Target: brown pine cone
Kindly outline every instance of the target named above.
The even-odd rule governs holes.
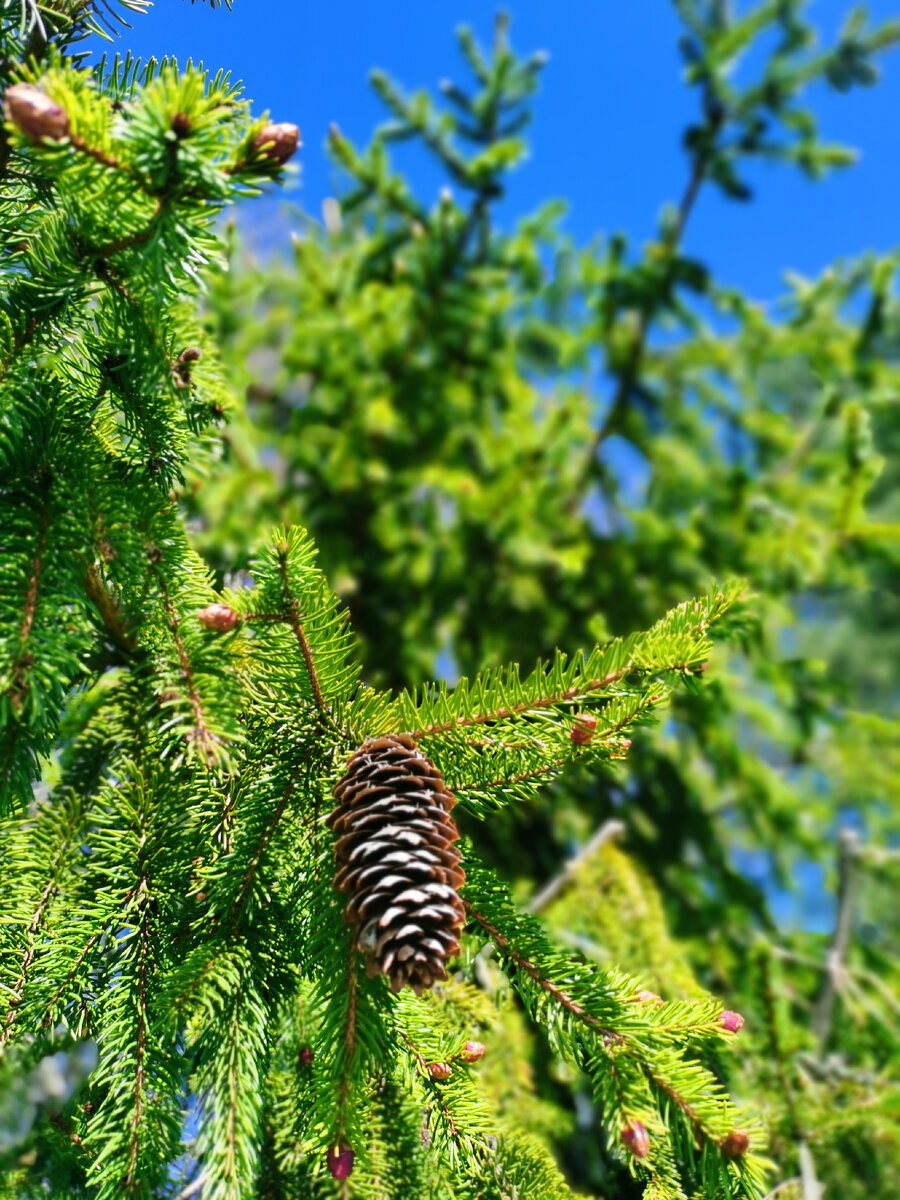
[[[395,993],[408,984],[418,994],[447,976],[445,962],[459,951],[458,933],[464,922],[464,908],[458,892],[465,879],[456,847],[458,832],[449,811],[456,802],[438,770],[417,748],[412,738],[404,734],[369,739],[349,760],[346,772],[333,789],[338,806],[327,819],[335,832],[338,869],[335,886],[349,896],[344,918],[358,929],[356,946],[366,954],[369,974],[385,973]]]

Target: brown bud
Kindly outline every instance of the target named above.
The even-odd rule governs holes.
[[[448,1078],[452,1071],[450,1064],[445,1062],[434,1062],[427,1065],[428,1069],[432,1077],[438,1080],[444,1080]]]
[[[644,1158],[648,1156],[650,1147],[649,1136],[644,1125],[638,1121],[633,1121],[622,1130],[621,1135],[622,1141],[635,1157]]]
[[[341,1181],[347,1179],[352,1172],[354,1163],[354,1151],[343,1141],[341,1144],[330,1147],[327,1156],[327,1164],[330,1174],[337,1180]]]
[[[179,364],[193,363],[199,361],[202,356],[202,352],[200,348],[195,346],[189,346],[182,351],[178,359]]]
[[[205,627],[216,632],[228,632],[234,629],[240,623],[241,617],[229,605],[215,603],[207,606],[203,609],[198,611],[197,618]]]
[[[719,1143],[719,1147],[723,1155],[730,1159],[736,1159],[741,1157],[749,1150],[750,1140],[749,1135],[744,1131],[735,1128],[723,1139]]]
[[[728,1010],[724,1010],[720,1017],[720,1024],[722,1028],[729,1032],[736,1033],[744,1026],[744,1018],[739,1012]]]
[[[7,88],[4,99],[4,112],[6,119],[31,140],[37,142],[43,139],[61,140],[69,136],[70,129],[68,113],[39,88],[30,84],[20,83]]]
[[[591,742],[598,724],[596,716],[590,713],[581,713],[574,716],[574,723],[570,733],[570,738],[573,743],[580,746]]]
[[[292,123],[282,122],[265,125],[254,138],[251,144],[252,152],[259,157],[282,164],[287,162],[300,146],[300,129]]]
[[[463,1062],[470,1063],[477,1061],[483,1057],[486,1051],[486,1047],[481,1043],[477,1041],[467,1041],[463,1049],[458,1056]]]
[[[308,1046],[304,1046],[299,1053],[299,1062],[304,1067],[309,1067],[312,1063],[314,1055],[312,1049]]]
[[[175,135],[180,139],[187,137],[191,133],[192,124],[190,119],[185,113],[179,112],[173,115],[170,126]]]

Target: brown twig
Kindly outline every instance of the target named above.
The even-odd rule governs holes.
[[[827,955],[827,967],[815,1004],[811,1021],[811,1029],[818,1042],[821,1055],[824,1051],[830,1035],[835,1001],[841,978],[846,970],[846,961],[852,936],[855,909],[859,839],[855,831],[847,828],[841,830],[839,841],[839,865],[838,909],[834,933]]]
[[[317,706],[323,715],[330,717],[316,669],[311,649],[301,622],[299,601],[292,593],[287,570],[287,549],[278,549],[279,570],[282,580],[288,605],[288,621],[300,648]]]
[[[568,861],[560,872],[549,881],[533,898],[528,906],[528,912],[535,916],[540,913],[562,893],[578,872],[582,865],[607,843],[622,836],[625,831],[625,824],[615,818],[604,821],[576,855]]]

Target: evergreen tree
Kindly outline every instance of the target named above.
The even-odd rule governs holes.
[[[309,537],[297,526],[263,534],[240,587],[217,590],[192,540],[183,494],[200,470],[215,470],[228,399],[215,349],[194,312],[202,275],[220,251],[213,224],[223,205],[278,174],[299,143],[297,127],[253,117],[227,75],[126,57],[88,70],[74,47],[109,7],[65,1],[4,6],[3,310],[0,448],[3,555],[0,661],[0,895],[0,1118],[1,1194],[8,1197],[247,1196],[571,1196],[543,1134],[522,1118],[515,1086],[500,1097],[479,1061],[504,1062],[506,1033],[525,1013],[557,1060],[591,1082],[611,1157],[656,1197],[757,1197],[762,1193],[761,1126],[727,1098],[718,1053],[742,1022],[708,994],[660,999],[633,977],[556,943],[479,856],[476,838],[459,840],[450,808],[485,817],[534,795],[575,763],[594,774],[627,752],[629,730],[652,719],[672,690],[702,674],[717,634],[741,633],[740,584],[723,585],[674,608],[645,631],[520,669],[490,667],[449,689],[439,682],[395,695],[362,681],[347,613],[330,590]],[[486,985],[498,965],[507,983]]]
[[[330,147],[348,182],[319,225],[303,216],[290,263],[248,264],[236,237],[229,271],[214,278],[211,313],[229,377],[247,400],[226,432],[222,469],[191,482],[185,494],[203,550],[221,577],[245,566],[248,511],[304,522],[318,539],[326,571],[350,609],[370,681],[401,688],[431,673],[466,672],[563,645],[583,645],[652,621],[711,576],[747,575],[756,593],[756,622],[695,690],[677,695],[664,729],[637,730],[626,777],[571,772],[522,808],[470,829],[480,848],[525,899],[546,879],[566,882],[543,916],[597,963],[627,967],[666,994],[690,994],[697,978],[750,1016],[738,1087],[766,1105],[778,1182],[818,1176],[840,1196],[896,1195],[896,910],[886,898],[895,887],[900,728],[896,719],[898,487],[896,254],[866,255],[808,280],[793,275],[780,305],[756,304],[682,249],[704,187],[746,203],[755,160],[773,161],[817,179],[854,162],[853,152],[823,140],[806,89],[822,79],[840,91],[874,82],[876,56],[898,39],[896,22],[872,29],[858,10],[824,51],[799,4],[680,4],[685,79],[697,91],[699,116],[684,138],[688,169],[679,202],[664,213],[657,238],[639,253],[618,233],[584,250],[558,234],[552,205],[505,233],[492,214],[524,152],[529,107],[545,57],[517,58],[501,21],[491,52],[460,34],[471,84],[441,83],[442,103],[373,75],[391,118],[363,152],[333,130]],[[561,1081],[537,1044],[527,1045],[540,1096],[534,1128],[553,1129],[574,1179],[615,1192],[625,1186],[595,1142],[600,1115],[578,1076]],[[834,936],[775,928],[765,890],[823,872],[837,907]],[[448,187],[434,203],[416,195],[388,158],[394,140],[415,141],[445,169]],[[592,828],[621,830],[567,869],[573,847],[592,847]],[[842,824],[859,834],[851,849],[842,849]]]

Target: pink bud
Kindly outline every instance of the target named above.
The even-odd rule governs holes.
[[[312,1049],[308,1046],[304,1046],[299,1053],[299,1061],[302,1066],[309,1067],[312,1063],[314,1055]]]
[[[198,620],[207,628],[216,632],[228,632],[234,629],[240,622],[241,618],[229,605],[214,603],[197,612]]]
[[[69,136],[69,118],[64,108],[51,99],[45,92],[32,84],[20,83],[7,88],[4,99],[4,111],[6,118],[21,132],[33,141],[38,142],[45,138],[60,140]]]
[[[654,992],[647,990],[641,990],[638,995],[637,1000],[638,1003],[651,1003],[659,1004],[663,1003],[662,998]]]
[[[744,1026],[744,1018],[739,1012],[728,1010],[724,1010],[720,1017],[720,1024],[722,1028],[729,1032],[736,1033]]]
[[[463,1062],[470,1063],[477,1061],[483,1057],[486,1051],[486,1047],[481,1043],[477,1041],[467,1041],[464,1048],[458,1056]]]
[[[650,1147],[649,1136],[646,1129],[640,1121],[633,1121],[620,1132],[622,1141],[635,1157],[644,1158],[648,1156]]]
[[[328,1170],[335,1179],[341,1181],[347,1179],[352,1172],[354,1163],[354,1151],[343,1141],[339,1146],[335,1145],[329,1148],[327,1156],[327,1162]]]
[[[448,1078],[452,1071],[450,1064],[443,1062],[434,1062],[427,1065],[428,1069],[432,1077],[438,1080],[444,1080]]]
[[[577,745],[586,745],[592,741],[598,722],[596,716],[590,713],[579,713],[574,718],[574,723],[570,733],[570,740]]]
[[[261,158],[283,164],[289,160],[300,145],[300,130],[295,124],[284,122],[280,123],[272,123],[265,125],[254,138],[252,144],[252,151]]]

